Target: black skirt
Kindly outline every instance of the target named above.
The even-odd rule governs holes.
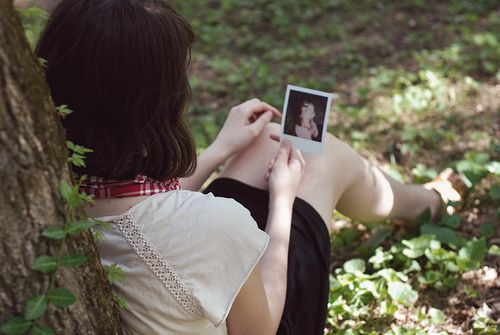
[[[277,334],[312,335],[323,335],[326,317],[329,291],[329,271],[330,241],[329,234],[324,221],[316,210],[309,203],[297,197],[294,203],[293,210],[289,251],[287,290],[285,306],[281,322]],[[216,196],[234,199],[247,208],[258,225],[264,231],[267,223],[269,195],[268,191],[255,188],[236,180],[227,178],[220,178],[213,181],[203,193],[212,193]]]

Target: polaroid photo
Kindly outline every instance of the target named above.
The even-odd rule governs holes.
[[[288,85],[283,109],[281,133],[280,140],[289,140],[294,148],[314,154],[321,154],[326,137],[325,134],[327,130],[328,118],[330,112],[332,99],[332,94],[324,92],[292,85]]]

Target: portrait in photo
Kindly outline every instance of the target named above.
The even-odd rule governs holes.
[[[282,137],[292,141],[297,148],[314,153],[320,153],[328,120],[332,96],[328,93],[309,89],[291,85],[288,85],[283,111],[282,128]]]

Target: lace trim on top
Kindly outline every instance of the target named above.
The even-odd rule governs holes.
[[[175,271],[165,260],[139,228],[136,224],[132,214],[125,214],[114,221],[123,235],[141,259],[145,262],[148,267],[158,278],[183,309],[198,318],[203,318],[203,313],[201,307],[197,301]]]

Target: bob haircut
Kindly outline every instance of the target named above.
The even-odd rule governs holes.
[[[68,139],[93,150],[86,158],[86,167],[75,168],[76,173],[115,179],[133,179],[138,173],[160,180],[191,175],[196,167],[196,151],[193,138],[186,124],[184,115],[191,92],[188,80],[187,68],[190,60],[190,48],[196,37],[190,25],[162,0],[63,0],[54,10],[34,52],[47,61],[46,76],[55,105],[68,105],[74,112],[63,120]]]

